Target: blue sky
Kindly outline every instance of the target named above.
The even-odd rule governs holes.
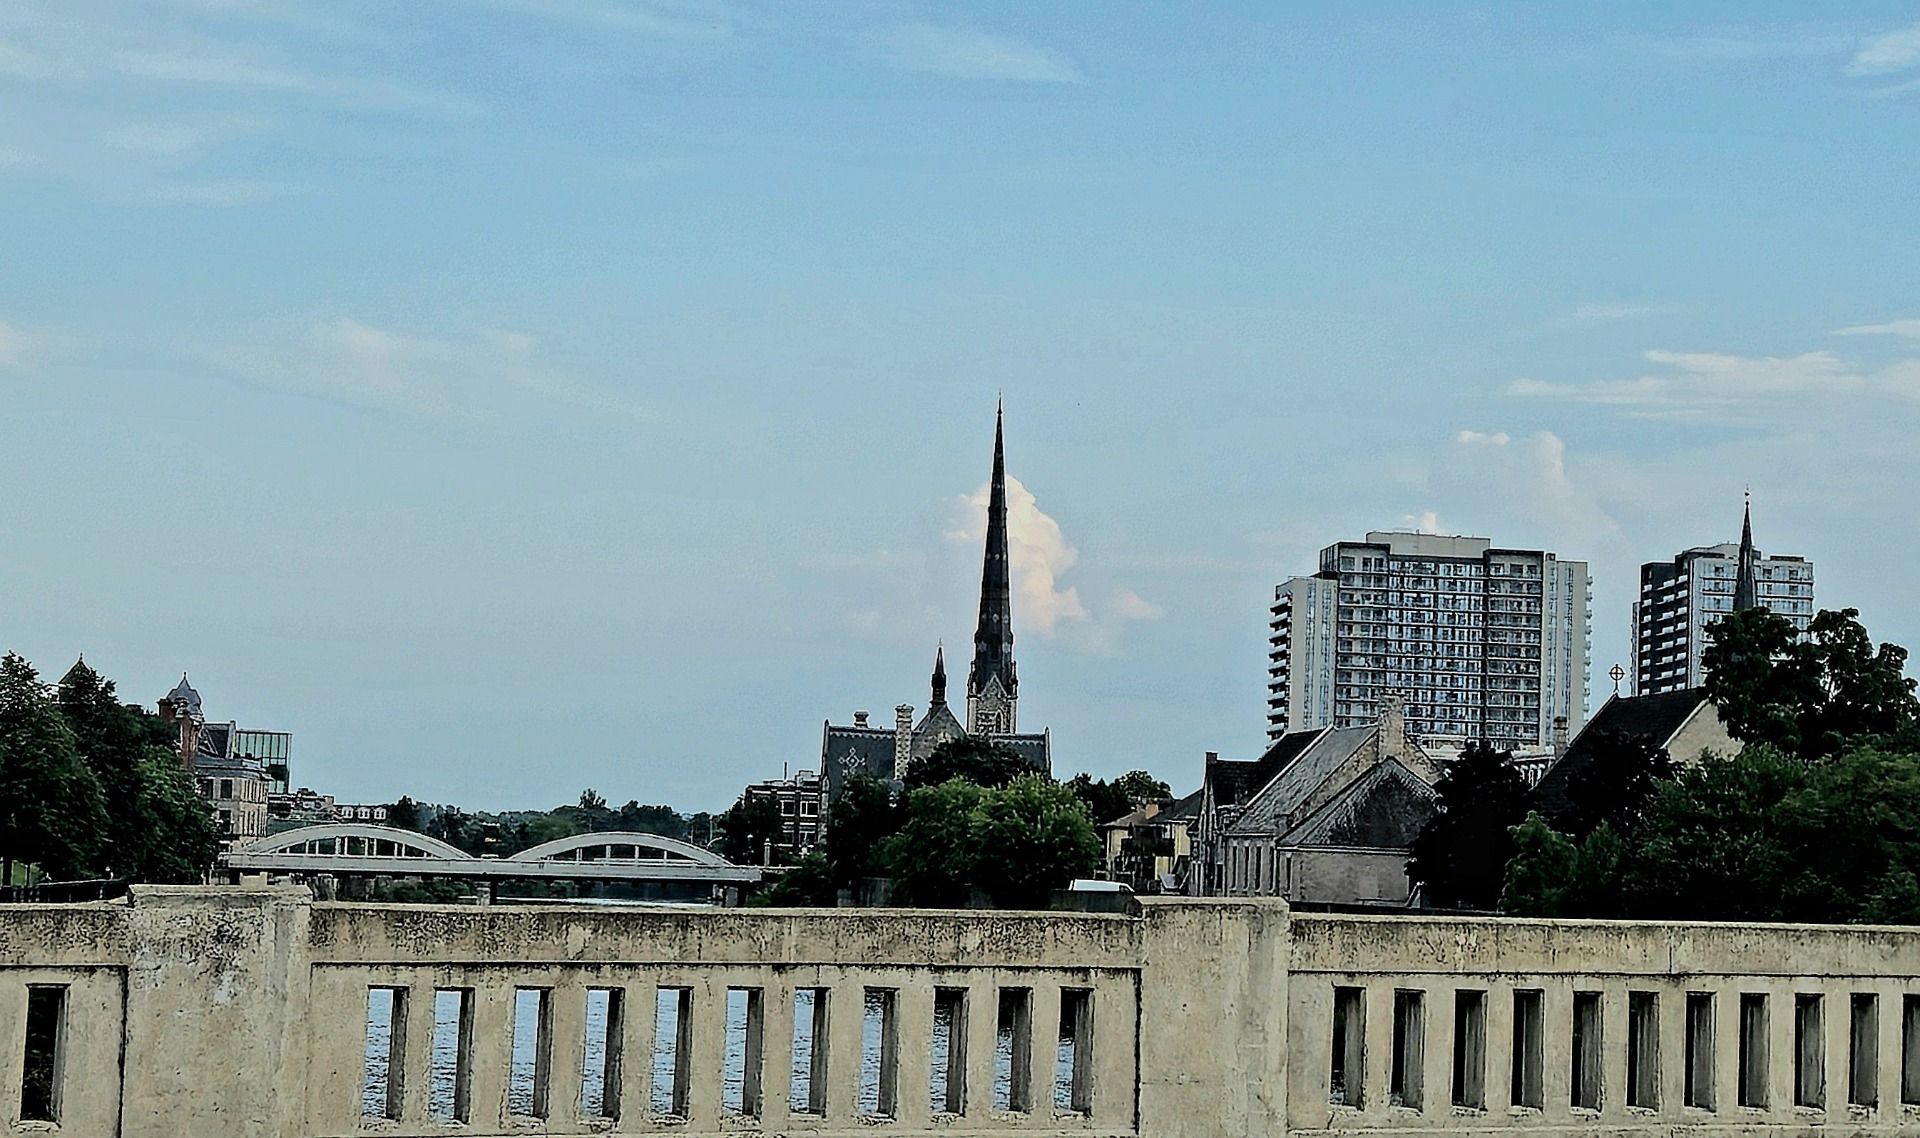
[[[1911,4],[1374,5],[408,3],[15,3],[0,9],[0,444],[0,641],[57,675],[79,652],[148,704],[189,668],[214,717],[294,731],[297,780],[350,799],[413,796],[486,808],[566,802],[589,784],[608,796],[718,809],[749,779],[817,763],[821,720],[923,702],[934,643],[970,640],[995,393],[1005,391],[1017,509],[1022,726],[1051,726],[1061,773],[1149,767],[1185,788],[1207,750],[1249,755],[1264,732],[1265,611],[1272,585],[1365,529],[1420,525],[1588,558],[1595,568],[1595,676],[1622,660],[1636,563],[1735,535],[1742,487],[1752,484],[1761,545],[1816,558],[1822,604],[1859,606],[1876,636],[1920,645],[1909,580],[1920,551],[1920,227],[1920,9]]]

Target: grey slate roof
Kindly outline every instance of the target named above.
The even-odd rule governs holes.
[[[1305,801],[1329,779],[1372,735],[1377,727],[1369,726],[1324,729],[1262,788],[1227,830],[1232,834],[1276,834],[1292,828],[1300,819],[1293,818]]]
[[[840,726],[828,723],[824,726],[821,770],[827,780],[829,798],[836,797],[847,777],[862,772],[884,782],[894,778],[896,741],[894,729],[886,728]],[[989,735],[990,741],[1006,746],[1039,772],[1051,776],[1050,735],[1044,732],[1035,734]]]
[[[1276,773],[1291,762],[1321,735],[1324,728],[1290,733],[1277,740],[1259,758],[1252,760],[1226,760],[1211,758],[1207,759],[1204,776],[1205,784],[1213,788],[1215,809],[1241,805],[1248,802],[1270,783]]]
[[[1281,846],[1345,846],[1394,849],[1408,848],[1436,811],[1437,792],[1400,760],[1389,757],[1370,768],[1280,838]]]
[[[1598,741],[1612,732],[1625,737],[1646,736],[1664,748],[1707,700],[1705,688],[1692,688],[1666,693],[1637,696],[1615,696],[1609,699],[1571,742],[1564,754],[1549,768],[1530,793],[1529,802],[1552,822],[1566,818],[1574,807],[1569,788],[1579,775],[1593,766]]]

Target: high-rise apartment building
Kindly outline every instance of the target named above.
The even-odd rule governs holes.
[[[1814,614],[1814,565],[1805,558],[1787,555],[1766,556],[1753,546],[1750,505],[1745,512],[1740,542],[1688,549],[1669,560],[1642,564],[1639,594],[1633,608],[1633,691],[1644,696],[1703,686],[1705,680],[1702,656],[1708,640],[1708,627],[1727,613],[1762,606],[1792,622],[1798,632],[1805,634]]]
[[[1387,695],[1404,698],[1408,732],[1421,741],[1487,740],[1503,747],[1542,746],[1578,730],[1587,715],[1591,589],[1587,565],[1542,550],[1495,549],[1487,538],[1370,531],[1363,542],[1340,542],[1321,551],[1319,573],[1277,585],[1270,621],[1268,736],[1324,726],[1360,726],[1376,721]]]

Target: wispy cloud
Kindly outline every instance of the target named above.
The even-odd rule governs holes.
[[[538,359],[538,340],[527,332],[485,328],[462,340],[386,329],[349,317],[340,317],[264,343],[217,351],[215,361],[237,378],[284,390],[354,404],[439,419],[480,419],[507,413],[528,399],[595,411],[645,418],[651,413],[639,405],[558,374]]]
[[[1910,26],[1874,36],[1861,45],[1846,68],[1849,74],[1859,76],[1883,75],[1906,70],[1920,65],[1920,22]]]
[[[1854,326],[1839,329],[1833,334],[1842,336],[1887,335],[1920,339],[1920,318],[1894,320],[1886,323]]]
[[[704,6],[671,13],[657,5],[628,3],[617,0],[485,0],[488,6],[543,20],[578,24],[590,28],[660,38],[723,38],[731,35],[734,29],[733,14],[718,6]]]
[[[1579,382],[1555,382],[1529,378],[1516,379],[1507,388],[1509,395],[1619,408],[1641,415],[1675,418],[1698,417],[1709,411],[1769,405],[1801,407],[1805,400],[1864,397],[1920,398],[1920,359],[1908,359],[1873,368],[1861,367],[1825,350],[1778,357],[1756,357],[1722,353],[1655,350],[1643,353],[1645,360],[1663,369],[1636,376]],[[1920,335],[1920,321],[1898,321],[1884,325],[1864,325],[1838,334]]]
[[[24,331],[13,325],[0,320],[0,369],[9,370],[21,370],[27,365],[31,339]]]
[[[1571,314],[1571,319],[1576,322],[1589,323],[1627,320],[1654,314],[1661,310],[1653,306],[1615,303],[1584,303],[1575,307]]]
[[[206,132],[200,128],[176,123],[145,123],[129,125],[109,131],[105,137],[106,142],[115,148],[133,153],[161,157],[176,157],[198,148],[207,138]]]
[[[19,147],[7,145],[0,145],[0,169],[31,166],[39,164],[41,160],[38,155]]]
[[[1063,55],[1014,38],[969,29],[912,22],[871,30],[862,37],[862,45],[871,56],[894,69],[968,79],[1048,84],[1076,84],[1086,81],[1078,67]]]
[[[150,203],[161,205],[206,206],[248,206],[262,204],[288,196],[295,191],[283,184],[259,179],[179,179],[157,182],[146,191],[145,198]]]
[[[115,53],[114,66],[125,75],[162,81],[204,85],[261,88],[277,90],[307,90],[313,85],[310,79],[294,72],[233,57],[164,51],[156,52],[123,52]]]
[[[1816,30],[1793,33],[1730,30],[1722,33],[1649,41],[1648,46],[1655,54],[1683,62],[1714,63],[1730,63],[1836,55],[1851,50],[1857,42],[1854,37]]]
[[[0,77],[21,80],[43,80],[57,77],[67,73],[67,69],[55,61],[6,41],[0,39]]]

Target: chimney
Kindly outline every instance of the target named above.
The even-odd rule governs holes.
[[[904,780],[912,757],[913,706],[905,704],[896,706],[894,779]]]
[[[1565,716],[1556,716],[1553,720],[1552,738],[1554,755],[1557,757],[1565,754],[1568,745],[1569,727],[1569,719]]]
[[[1404,757],[1407,752],[1407,739],[1404,697],[1397,693],[1387,695],[1381,703],[1376,740],[1376,757]]]
[[[857,710],[853,713],[854,725],[857,728],[867,728],[869,724],[869,712],[862,710]]]

